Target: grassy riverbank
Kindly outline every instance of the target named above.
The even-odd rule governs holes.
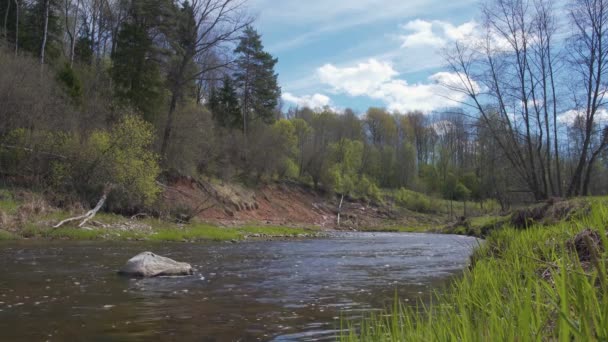
[[[372,316],[363,322],[361,329],[341,337],[342,341],[509,341],[517,340],[608,341],[608,279],[607,274],[608,254],[603,246],[608,246],[605,227],[608,223],[608,210],[605,199],[591,199],[591,212],[569,221],[543,226],[536,225],[525,229],[503,228],[490,233],[486,243],[477,249],[472,259],[474,264],[446,293],[436,296],[432,304],[425,307],[415,308],[397,304],[390,314]],[[593,232],[586,235],[580,233],[590,228]]]
[[[10,240],[30,238],[35,239],[101,240],[135,240],[158,241],[237,241],[249,239],[269,239],[313,237],[321,233],[318,229],[311,227],[289,227],[265,226],[253,224],[234,227],[225,227],[196,222],[181,224],[154,218],[130,218],[118,215],[103,213],[97,215],[83,227],[76,227],[77,221],[58,228],[52,228],[56,223],[77,214],[64,210],[50,207],[39,195],[28,193],[25,199],[17,199],[9,191],[0,192],[0,240]]]
[[[250,239],[273,239],[315,237],[321,234],[318,230],[311,228],[301,228],[266,226],[221,227],[208,224],[196,223],[181,225],[165,222],[161,222],[150,224],[146,220],[130,223],[126,220],[121,223],[104,226],[80,228],[76,227],[64,227],[56,229],[32,224],[16,232],[11,232],[0,229],[0,240],[31,239],[95,240],[131,240],[185,242],[206,241],[240,241]],[[98,224],[106,220],[97,220]]]

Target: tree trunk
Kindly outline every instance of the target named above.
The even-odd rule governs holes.
[[[20,8],[18,0],[15,0],[16,8],[16,14],[15,33],[15,56],[18,56],[19,36],[19,22]]]
[[[12,1],[8,0],[5,14],[4,23],[4,36],[7,46],[8,44],[8,20],[11,4],[11,2]]]
[[[43,37],[40,55],[41,72],[42,71],[44,66],[45,60],[45,53],[47,41],[48,33],[49,9],[50,11],[50,0],[46,0],[45,3],[44,27],[43,33]]]
[[[172,94],[167,120],[164,131],[162,143],[161,148],[161,158],[165,158],[172,131],[172,128],[174,119],[175,111],[177,104],[177,95],[174,91]]]
[[[77,28],[78,16],[80,5],[80,1],[82,0],[77,0],[77,1],[74,18],[74,22],[71,37],[70,58],[70,67],[73,67],[75,52],[75,48],[77,37]]]

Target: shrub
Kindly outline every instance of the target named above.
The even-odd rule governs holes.
[[[396,203],[400,206],[416,212],[431,213],[437,212],[438,210],[436,203],[426,195],[402,188],[396,192],[395,197]]]

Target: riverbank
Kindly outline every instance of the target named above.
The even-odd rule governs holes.
[[[584,199],[590,205],[588,213],[550,224],[536,223],[524,228],[518,228],[510,223],[489,233],[486,243],[477,248],[472,258],[472,264],[461,279],[455,282],[446,293],[437,295],[432,305],[422,308],[413,308],[408,305],[397,303],[389,315],[373,315],[362,323],[361,328],[341,337],[341,341],[446,341],[451,340],[472,341],[495,340],[501,341],[524,340],[555,340],[566,341],[575,340],[588,341],[608,339],[608,253],[605,248],[608,244],[606,229],[608,222],[608,206],[605,198]]]
[[[0,240],[31,239],[93,240],[132,241],[157,241],[180,242],[215,241],[228,241],[235,242],[247,240],[264,240],[310,238],[324,236],[323,232],[313,227],[294,227],[260,226],[255,225],[234,227],[223,227],[200,223],[178,224],[156,219],[130,219],[116,215],[106,214],[100,214],[89,224],[83,227],[70,226],[53,228],[51,223],[59,221],[69,216],[66,212],[60,212],[44,217],[38,217],[41,221],[29,222],[21,228],[12,231],[0,229]]]
[[[293,227],[253,224],[229,227],[198,222],[180,223],[145,216],[131,217],[105,213],[99,213],[82,227],[77,226],[78,221],[56,228],[52,227],[59,222],[67,218],[75,215],[75,211],[66,210],[50,206],[39,194],[27,193],[18,197],[5,191],[0,201],[0,240],[31,239],[97,240],[175,241],[184,242],[190,242],[206,240],[211,241],[231,241],[279,239],[306,238],[321,236],[323,232],[317,227]]]
[[[340,212],[340,225],[336,226],[339,204],[334,196],[323,195],[301,184],[283,183],[268,185],[256,190],[248,189],[233,184],[215,185],[188,178],[179,178],[164,190],[162,203],[157,204],[165,211],[161,219],[141,213],[131,217],[100,212],[80,228],[79,221],[72,221],[59,228],[52,228],[66,218],[82,215],[87,209],[79,203],[63,204],[61,208],[51,205],[44,195],[23,189],[0,189],[0,240],[27,238],[87,240],[144,240],[167,241],[197,241],[201,240],[232,241],[251,239],[270,239],[316,237],[336,230],[373,232],[441,232],[453,214],[464,211],[464,203],[451,203],[417,194],[400,200],[404,203],[395,204],[395,195],[386,193],[384,201],[376,203],[350,198],[345,199]],[[468,204],[468,212],[474,216],[496,212],[491,203]],[[210,208],[201,211],[200,206]]]

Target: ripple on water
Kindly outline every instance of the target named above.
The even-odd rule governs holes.
[[[282,341],[335,340],[342,318],[354,322],[371,310],[379,310],[391,304],[395,294],[412,303],[444,285],[467,264],[470,251],[477,244],[475,239],[450,236],[419,234],[359,234],[342,234],[326,239],[293,241],[255,242],[239,244],[155,244],[143,243],[17,242],[3,243],[0,252],[0,268],[4,270],[0,283],[0,340],[25,341],[49,339],[49,335],[58,340],[88,340],[102,336],[110,340],[145,340],[160,336],[171,336],[184,341],[197,341],[204,336],[220,340],[269,340]],[[190,277],[142,279],[119,278],[114,272],[127,260],[144,249],[194,264],[198,272]]]

